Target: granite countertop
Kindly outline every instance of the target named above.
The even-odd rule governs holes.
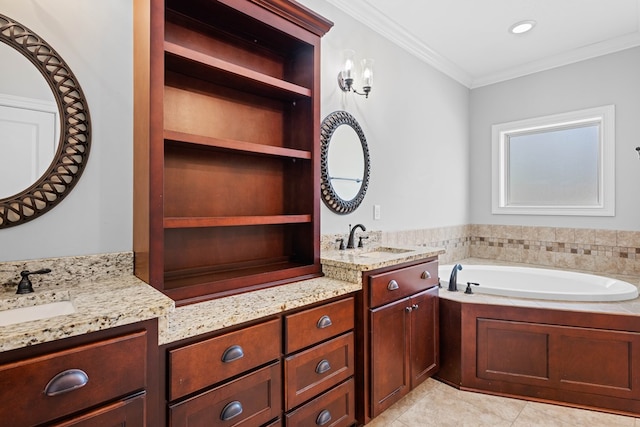
[[[357,291],[361,289],[361,285],[325,277],[321,277],[231,296],[179,307],[167,316],[160,319],[159,345],[166,344],[175,341],[272,315]]]
[[[32,306],[57,301],[71,301],[75,309],[74,313],[0,327],[0,352],[155,318],[159,321],[159,345],[165,344],[276,314],[361,290],[361,272],[434,256],[445,252],[438,248],[414,247],[390,248],[386,246],[342,251],[330,251],[322,254],[324,277],[306,280],[175,308],[174,301],[126,271],[132,271],[132,257],[130,253],[13,263],[1,265],[10,273],[0,277],[4,284],[4,289],[0,289],[0,311],[19,307]],[[48,265],[55,266],[55,273],[33,277],[35,292],[27,295],[16,295],[15,272],[25,269],[34,270]]]
[[[436,256],[445,252],[441,248],[407,247],[402,248],[374,247],[352,250],[323,252],[321,256],[325,276],[175,308],[174,301],[134,276],[123,272],[129,270],[131,263],[126,254],[115,262],[103,260],[71,260],[62,268],[59,261],[55,260],[59,272],[56,278],[33,278],[35,293],[23,295],[15,295],[15,283],[6,283],[0,290],[0,311],[12,308],[37,305],[55,301],[71,301],[76,313],[0,327],[0,352],[155,318],[159,320],[159,345],[166,344],[261,318],[362,290],[361,272]],[[439,295],[445,299],[463,302],[623,314],[640,315],[640,298],[618,302],[567,302],[504,297],[479,294],[467,295],[462,292],[449,292],[442,290]],[[459,261],[464,264],[499,264],[533,266],[528,264],[519,264],[472,258]],[[640,286],[640,277],[608,275]],[[11,265],[13,277],[20,269],[36,269],[35,265]]]
[[[132,275],[123,275],[110,278],[102,278],[98,280],[89,280],[69,281],[47,285],[34,282],[35,293],[15,295],[16,287],[5,286],[0,295],[0,310],[37,305],[57,301],[71,301],[75,309],[75,313],[10,325],[0,326],[0,351],[5,351],[115,327],[164,316],[174,309],[174,302],[163,294]]]
[[[445,251],[441,249],[420,247],[404,247],[392,248],[379,246],[351,250],[322,252],[321,257],[325,277],[301,281],[256,291],[180,307],[160,321],[160,331],[159,344],[164,344],[272,315],[361,290],[361,272],[437,255]],[[349,270],[347,274],[343,274],[345,270]]]
[[[326,251],[321,253],[321,262],[323,266],[346,268],[362,272],[395,265],[406,262],[432,257],[445,253],[444,248],[438,248],[419,246],[400,246],[396,247],[380,246],[375,246],[355,249],[337,250]]]

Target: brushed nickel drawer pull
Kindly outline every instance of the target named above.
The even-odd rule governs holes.
[[[86,385],[89,379],[87,375],[83,370],[77,369],[69,369],[58,374],[51,379],[46,386],[44,391],[47,396],[54,396],[66,393],[80,388]]]
[[[416,310],[420,307],[419,306],[418,304],[414,304],[411,306],[412,310]]]
[[[387,288],[390,292],[391,291],[399,289],[399,286],[396,280],[391,280],[388,284]]]
[[[425,270],[422,274],[421,277],[423,279],[430,279],[431,277],[431,276],[430,272]]]
[[[229,363],[244,357],[244,353],[242,347],[238,345],[235,345],[230,347],[225,350],[222,356],[222,361],[225,363]]]
[[[325,373],[331,369],[330,363],[325,359],[322,359],[318,364],[315,370],[316,374],[321,374]]]
[[[232,419],[240,415],[243,411],[242,404],[238,401],[234,401],[227,404],[223,409],[219,418],[223,421],[227,421]]]
[[[317,324],[317,328],[319,329],[323,329],[328,327],[332,325],[332,322],[329,316],[328,315],[324,315],[318,320]]]
[[[321,411],[316,419],[316,425],[321,426],[326,424],[331,421],[332,417],[329,411],[325,409],[326,410]]]

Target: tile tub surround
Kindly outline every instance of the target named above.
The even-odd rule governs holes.
[[[391,231],[373,231],[365,233],[371,237],[365,241],[387,246],[413,245],[445,248],[446,252],[439,257],[441,263],[445,264],[470,257],[516,262],[560,268],[578,269],[599,274],[617,274],[640,275],[640,232],[636,231],[500,225],[474,225],[467,225],[413,230]],[[322,236],[321,245],[323,249],[337,249],[335,239],[346,236],[332,234]]]

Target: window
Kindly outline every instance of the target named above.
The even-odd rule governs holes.
[[[494,125],[492,127],[492,214],[571,215],[613,216],[615,212],[615,177],[614,173],[615,131],[614,105]]]

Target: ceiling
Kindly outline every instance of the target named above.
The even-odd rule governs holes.
[[[421,59],[470,88],[482,86],[618,51],[640,45],[640,0],[326,0]],[[538,24],[527,34],[515,35],[508,32],[510,25],[523,20],[535,20]]]

